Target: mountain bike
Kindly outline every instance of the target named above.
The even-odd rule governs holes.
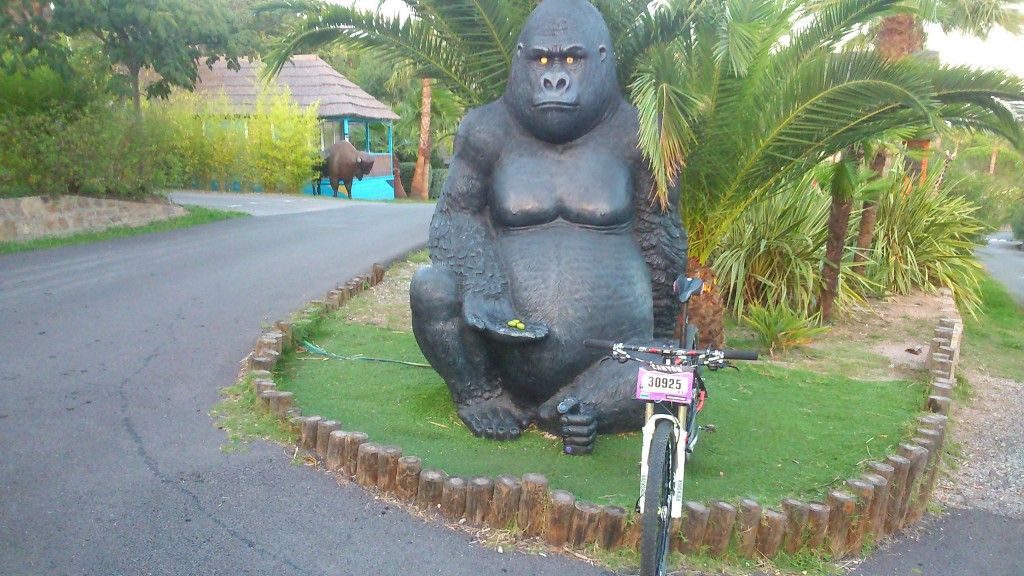
[[[675,291],[683,305],[679,347],[669,346],[656,347],[599,340],[585,340],[584,345],[609,351],[612,358],[620,362],[634,361],[640,364],[635,397],[646,402],[641,463],[640,492],[635,511],[642,513],[641,540],[641,576],[664,576],[669,551],[672,520],[682,517],[682,501],[685,463],[693,452],[701,429],[714,432],[714,425],[698,426],[696,417],[703,409],[707,395],[703,374],[704,367],[712,371],[732,366],[727,360],[757,360],[756,351],[697,349],[697,330],[688,321],[688,300],[704,286],[700,280],[680,277],[675,284]],[[646,357],[635,356],[629,352],[641,354]]]

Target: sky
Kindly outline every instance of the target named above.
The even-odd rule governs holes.
[[[942,62],[951,65],[967,64],[977,68],[1002,69],[1024,78],[1024,35],[1015,37],[1000,29],[994,30],[985,41],[957,34],[945,35],[937,25],[930,25],[926,27],[927,37],[927,48],[938,51]],[[332,0],[341,4],[350,4],[354,2],[360,8],[373,10],[377,8],[379,0]],[[385,0],[381,11],[387,14],[395,14],[399,12],[404,3],[399,0]],[[1020,4],[1024,10],[1024,3]]]

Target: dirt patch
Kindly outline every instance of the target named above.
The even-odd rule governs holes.
[[[823,338],[802,349],[793,351],[780,359],[779,363],[787,366],[825,373],[842,373],[852,378],[876,380],[910,379],[924,373],[928,350],[934,329],[941,318],[955,313],[953,298],[947,293],[935,293],[914,292],[908,295],[895,295],[880,299],[873,299],[840,318]]]

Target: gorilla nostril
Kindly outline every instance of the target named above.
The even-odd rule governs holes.
[[[560,78],[557,83],[556,88],[556,89],[561,90],[565,90],[567,86],[568,83],[566,79],[562,78]]]

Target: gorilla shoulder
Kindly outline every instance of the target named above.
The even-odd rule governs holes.
[[[508,139],[509,131],[515,129],[514,123],[499,100],[469,111],[460,123],[456,134],[454,151],[456,158],[479,167],[488,167],[493,165],[501,151],[502,145]]]

